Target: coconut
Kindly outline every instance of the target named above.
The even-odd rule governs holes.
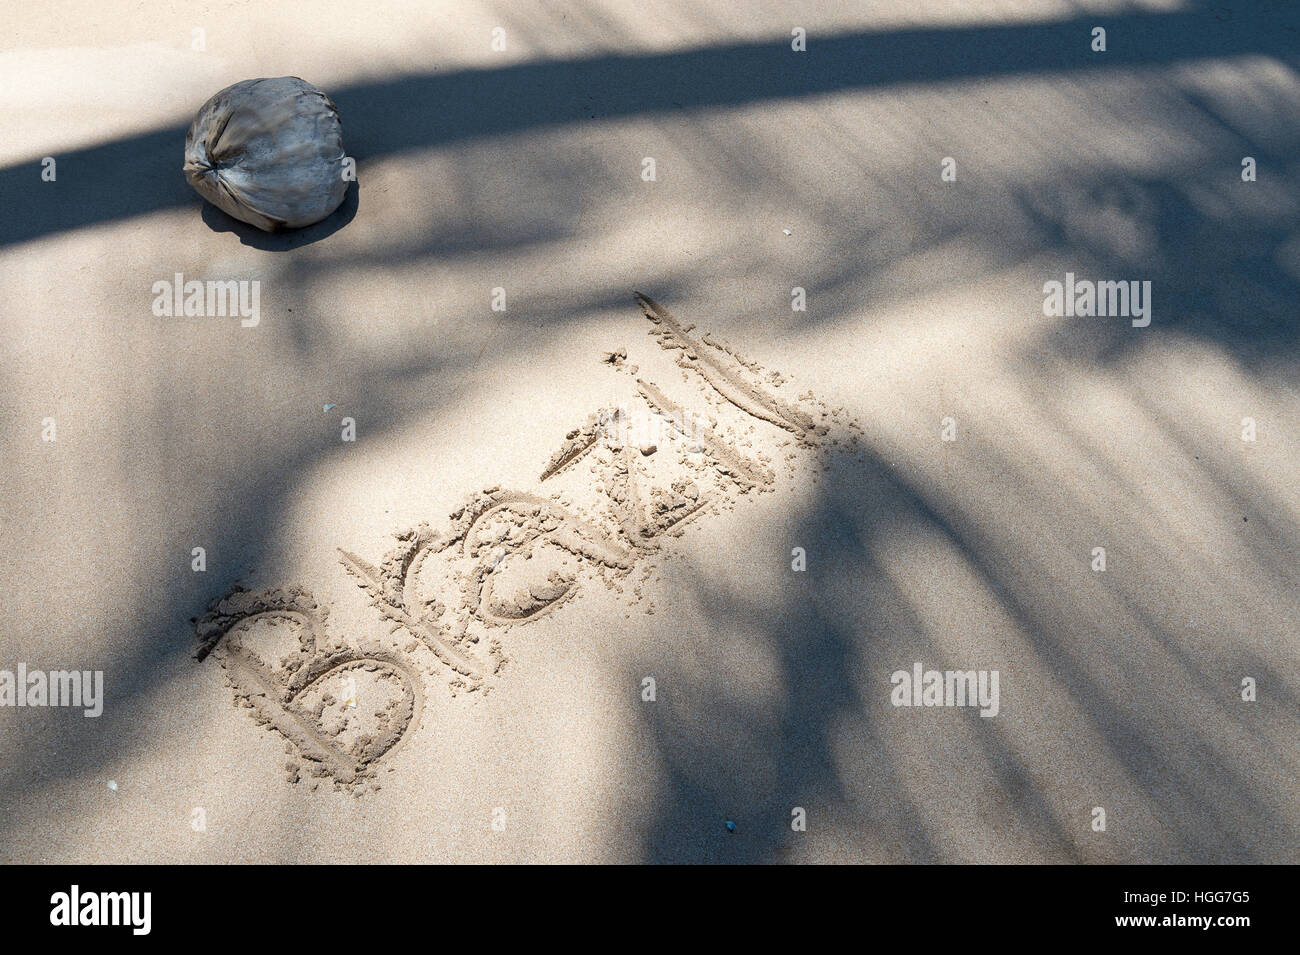
[[[219,91],[200,108],[186,137],[184,171],[189,182],[200,195],[231,216],[268,232],[306,226],[325,219],[343,202],[354,164],[343,152],[341,123],[336,105],[323,91],[295,76],[245,80]]]

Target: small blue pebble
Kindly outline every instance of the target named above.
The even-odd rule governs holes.
[[[734,833],[736,828],[735,822],[730,820],[726,820],[725,825],[728,831]]]

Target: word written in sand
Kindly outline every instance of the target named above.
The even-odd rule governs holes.
[[[219,661],[238,699],[252,710],[256,720],[275,729],[290,742],[311,773],[347,786],[370,778],[373,765],[404,742],[418,725],[423,708],[423,685],[419,674],[406,657],[376,642],[355,647],[329,637],[325,628],[326,611],[305,591],[292,588],[258,593],[237,590],[216,604],[198,624],[201,659],[211,654]],[[296,782],[301,765],[293,761],[285,767]],[[278,646],[286,652],[268,655],[265,647]],[[356,706],[358,697],[367,701],[364,709]]]
[[[254,593],[238,590],[216,603],[197,624],[200,660],[210,655],[219,662],[240,703],[288,740],[295,759],[286,766],[293,781],[307,774],[360,792],[375,775],[376,765],[415,733],[426,705],[418,659],[447,671],[451,693],[487,691],[509,661],[500,635],[557,611],[578,595],[583,579],[599,578],[615,590],[643,558],[706,510],[775,486],[770,461],[741,452],[734,435],[704,416],[688,413],[668,392],[624,364],[626,349],[606,354],[605,361],[633,377],[642,408],[601,409],[569,433],[540,471],[542,489],[568,481],[585,465],[593,479],[577,486],[599,490],[601,506],[591,518],[560,496],[492,487],[470,497],[441,532],[424,523],[394,535],[395,545],[377,564],[342,549],[338,558],[391,628],[387,639],[356,647],[327,635],[325,608],[298,586]],[[786,433],[782,442],[794,449],[814,447],[828,432],[809,411],[757,384],[761,369],[705,336],[698,340],[662,306],[639,294],[637,299],[661,347],[676,354],[676,365],[696,376],[719,409],[730,406],[739,421],[760,422]],[[766,380],[785,384],[778,374]]]

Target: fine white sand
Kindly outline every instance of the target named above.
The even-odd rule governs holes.
[[[103,670],[104,715],[59,708],[0,708],[0,861],[13,862],[693,861],[1294,862],[1300,842],[1296,543],[1300,542],[1295,282],[1300,273],[1300,85],[1247,15],[1200,35],[1186,5],[1059,2],[691,5],[679,2],[380,4],[77,3],[61,14],[15,13],[0,44],[0,323],[2,670]],[[360,183],[337,217],[297,235],[266,238],[203,205],[180,174],[185,126],[208,95],[239,79],[297,74],[335,97]],[[1043,315],[1043,284],[1066,276],[1153,281],[1153,321]],[[891,706],[892,673],[924,669],[999,672],[1000,710]],[[154,316],[152,284],[184,278],[260,281],[260,319]],[[646,384],[700,429],[682,437],[651,416]],[[626,445],[582,430],[604,408],[634,430]],[[646,317],[633,292],[644,292],[681,322],[677,339]],[[1079,37],[1054,65],[1040,53],[1058,23]],[[1112,54],[1090,54],[1088,29],[1107,14]],[[1241,182],[1242,156],[1258,159],[1258,181]],[[790,50],[792,28],[807,30],[807,52]]]

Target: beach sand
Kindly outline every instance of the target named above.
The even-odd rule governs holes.
[[[18,14],[0,45],[0,322],[4,323],[0,669],[103,671],[103,715],[72,708],[0,708],[0,860],[7,862],[1294,862],[1300,849],[1297,286],[1300,275],[1300,81],[1283,61],[1292,11],[1222,18],[1200,3],[894,3],[592,4],[208,3],[200,14],[169,5],[75,2],[76,15]],[[359,181],[335,217],[297,233],[267,237],[204,205],[181,175],[184,129],[210,94],[245,77],[299,75],[335,98]],[[1044,315],[1044,284],[1066,277],[1152,281],[1151,319]],[[260,282],[260,318],[155,316],[153,286],[183,279]],[[895,706],[893,674],[923,670],[998,672],[999,709]],[[1109,53],[1088,49],[1093,21],[1109,26]]]

